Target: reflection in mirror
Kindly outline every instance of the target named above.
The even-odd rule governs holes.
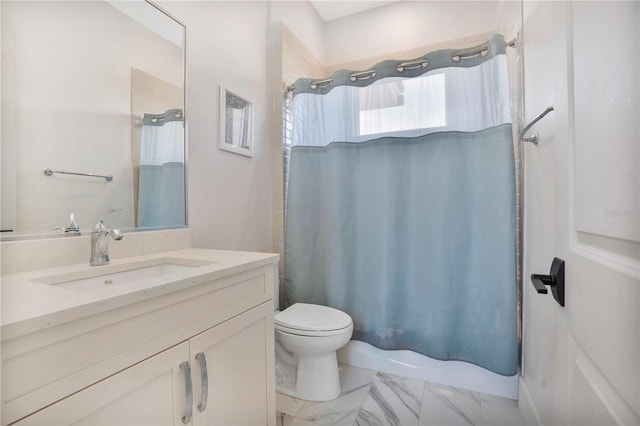
[[[76,223],[82,233],[90,232],[101,212],[110,208],[121,208],[121,212],[109,218],[109,225],[124,229],[186,227],[184,92],[184,55],[185,27],[146,1],[127,2],[3,1],[1,8],[1,44],[2,54],[1,223],[2,237],[57,233],[76,234],[70,222]],[[89,175],[112,176],[110,180]],[[42,173],[46,167],[55,173]]]

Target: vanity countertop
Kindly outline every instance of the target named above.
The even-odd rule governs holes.
[[[275,264],[279,258],[279,254],[201,249],[185,249],[112,260],[108,266],[96,266],[90,267],[87,263],[2,275],[0,283],[1,295],[1,338],[5,340],[79,319],[85,317],[181,290],[255,268]],[[94,274],[102,268],[112,270],[135,263],[154,262],[161,260],[182,259],[186,262],[198,262],[202,265],[168,275],[142,279],[92,291],[80,291],[64,288],[58,285],[43,283],[50,277]]]

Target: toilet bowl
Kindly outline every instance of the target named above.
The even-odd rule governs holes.
[[[293,355],[289,357],[289,362],[296,363],[295,378],[295,387],[288,393],[297,398],[312,401],[327,401],[337,398],[341,392],[337,362],[336,351],[345,345],[350,340],[353,330],[353,324],[350,316],[339,310],[324,306],[301,303],[296,303],[285,310],[275,314],[274,321],[276,344],[277,350],[280,346]]]

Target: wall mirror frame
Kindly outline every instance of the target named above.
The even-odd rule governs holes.
[[[1,195],[1,241],[88,235],[104,210],[120,207],[121,212],[109,216],[105,223],[127,232],[183,228],[188,226],[187,195],[186,26],[152,1],[30,2],[8,0],[1,5],[2,76]],[[109,180],[89,175],[113,176]],[[78,225],[79,232],[73,232],[73,221]]]

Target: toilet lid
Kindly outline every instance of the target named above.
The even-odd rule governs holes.
[[[314,331],[327,331],[343,329],[352,325],[351,317],[347,314],[337,309],[319,305],[301,303],[297,303],[277,314],[274,318],[275,324],[295,330]]]

